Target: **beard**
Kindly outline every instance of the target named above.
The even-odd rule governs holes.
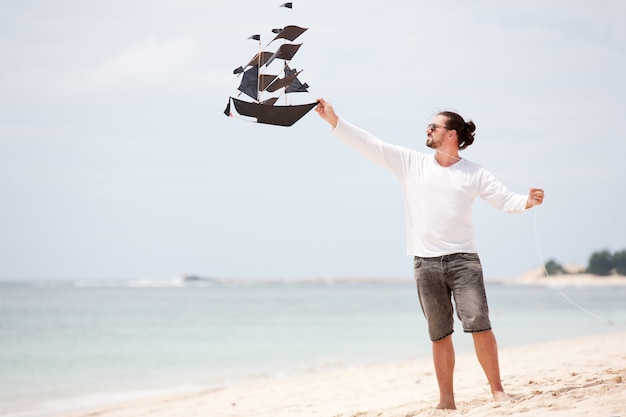
[[[432,136],[427,137],[426,146],[432,149],[436,149],[440,145],[440,141],[436,141]]]

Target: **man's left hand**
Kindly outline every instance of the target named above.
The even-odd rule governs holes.
[[[536,206],[540,205],[543,203],[544,195],[544,190],[539,188],[530,188],[526,206],[527,209]]]

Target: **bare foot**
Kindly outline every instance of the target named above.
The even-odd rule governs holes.
[[[436,409],[443,410],[456,410],[456,406],[454,400],[450,401],[441,401],[436,408]]]
[[[513,401],[512,398],[502,391],[495,391],[491,394],[493,394],[493,397],[494,401],[499,402],[511,402]]]

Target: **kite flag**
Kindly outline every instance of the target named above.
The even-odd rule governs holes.
[[[273,29],[274,38],[263,48],[244,66],[237,67],[232,73],[238,77],[242,76],[237,97],[229,97],[228,103],[224,113],[231,118],[235,115],[231,109],[231,103],[239,117],[259,123],[281,126],[291,126],[299,120],[317,105],[317,102],[295,105],[287,103],[287,94],[302,92],[308,93],[308,84],[301,82],[298,78],[302,71],[290,68],[289,64],[303,44],[292,43],[308,29],[292,25],[279,29]],[[283,40],[280,46],[267,50],[273,42]],[[261,35],[253,35],[248,38],[259,41],[260,48]],[[292,8],[292,3],[284,3],[280,7]],[[243,94],[244,98],[238,98]]]

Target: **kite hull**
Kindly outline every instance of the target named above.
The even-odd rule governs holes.
[[[317,103],[312,103],[300,105],[295,105],[277,106],[269,104],[249,102],[230,97],[237,112],[241,115],[255,118],[258,123],[268,124],[282,126],[291,126],[299,120],[317,105]]]

